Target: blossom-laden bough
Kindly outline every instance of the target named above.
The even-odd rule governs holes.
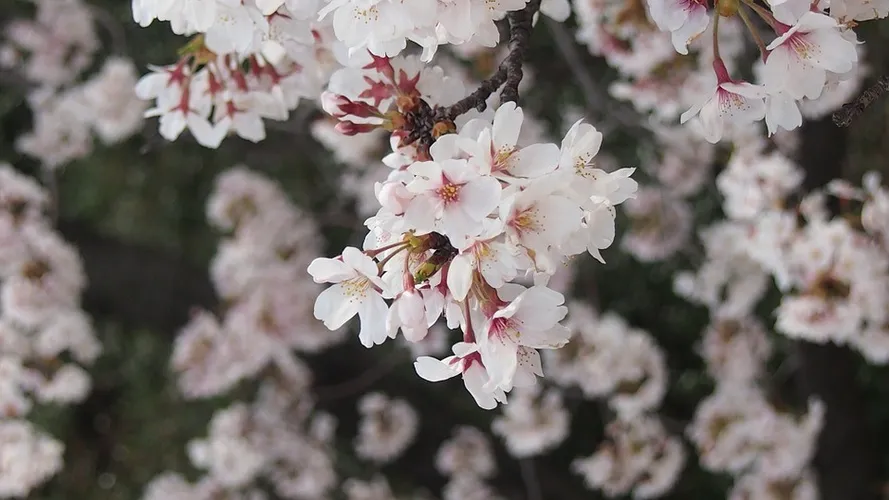
[[[608,169],[599,129],[572,119],[561,141],[549,142],[520,102],[529,75],[524,63],[541,13],[562,22],[572,13],[567,0],[328,0],[133,0],[133,19],[142,26],[167,21],[174,33],[191,37],[173,64],[155,67],[137,83],[131,62],[110,58],[95,78],[80,80],[99,47],[90,12],[79,0],[40,0],[34,21],[13,23],[0,60],[43,88],[30,96],[35,131],[18,139],[18,149],[50,171],[89,153],[96,135],[105,145],[120,142],[138,129],[143,116],[159,118],[160,135],[174,141],[186,130],[204,147],[216,148],[232,134],[256,143],[265,140],[267,121],[286,121],[297,107],[315,103],[329,116],[311,128],[346,164],[366,165],[385,135],[390,143],[382,165],[357,180],[367,232],[361,244],[321,259],[315,223],[266,178],[239,166],[220,177],[207,211],[212,224],[228,233],[210,269],[224,309],[198,312],[177,338],[172,364],[186,398],[218,396],[248,378],[260,381],[256,400],[232,404],[214,416],[207,436],[188,445],[189,459],[207,474],[194,484],[174,473],[158,477],[146,491],[146,498],[261,498],[260,482],[287,498],[322,498],[334,488],[334,420],[315,409],[310,373],[296,353],[313,353],[341,340],[348,321],[359,316],[359,342],[368,348],[398,338],[410,344],[418,377],[435,383],[459,376],[476,405],[487,410],[511,401],[492,426],[512,455],[525,459],[563,442],[569,427],[561,390],[541,385],[545,357],[549,384],[578,388],[585,399],[599,399],[611,422],[597,451],[572,465],[590,486],[611,495],[661,496],[674,485],[688,452],[657,413],[667,391],[667,361],[650,334],[618,317],[568,301],[557,277],[565,262],[585,252],[604,264],[602,252],[614,243],[616,207],[624,203],[630,227],[620,246],[642,262],[657,262],[688,250],[694,222],[692,199],[706,181],[720,142],[732,142],[733,153],[716,181],[726,219],[699,232],[704,262],[676,278],[676,293],[709,309],[711,323],[701,338],[700,353],[717,388],[700,405],[685,432],[705,468],[737,477],[731,498],[767,498],[779,490],[792,498],[814,498],[818,491],[810,463],[826,409],[813,398],[802,416],[782,412],[765,396],[764,368],[774,349],[754,311],[773,280],[782,293],[775,329],[790,338],[852,346],[873,363],[889,362],[886,192],[870,174],[861,189],[836,181],[825,191],[798,193],[803,175],[790,158],[794,131],[804,119],[825,116],[853,97],[867,72],[855,25],[889,15],[889,1],[654,0],[620,3],[577,1],[578,39],[619,71],[610,94],[654,115],[650,125],[664,154],[646,167],[658,184],[638,189],[632,168]],[[75,298],[83,286],[76,259],[39,218],[22,226],[32,211],[14,198],[7,205],[11,254],[0,300],[15,355],[2,354],[9,380],[3,441],[30,450],[28,470],[4,469],[0,492],[24,495],[60,467],[61,448],[22,419],[33,401],[82,399],[89,385],[81,367],[99,352]],[[374,392],[361,400],[356,455],[373,463],[388,463],[403,453],[417,433],[418,417],[408,402]],[[444,498],[497,498],[487,484],[495,469],[487,441],[475,428],[460,428],[441,449],[436,465],[449,479]],[[469,52],[498,46],[503,31],[507,50],[482,82],[472,82],[440,51]],[[392,498],[388,482],[381,475],[369,481],[349,479],[341,485],[348,498]],[[885,77],[834,117],[846,126],[886,89]],[[4,173],[8,189],[43,199],[26,181]],[[744,67],[745,32],[761,56],[752,67]],[[840,199],[841,217],[828,211],[826,198]],[[76,363],[49,363],[67,348]],[[20,342],[22,328],[38,339],[33,347]],[[69,344],[59,344],[57,327],[67,332]],[[440,319],[460,337],[448,340]],[[13,239],[34,243],[21,250]]]

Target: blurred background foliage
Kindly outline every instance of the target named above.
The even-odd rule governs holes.
[[[290,122],[269,126],[268,139],[257,145],[232,137],[218,150],[206,150],[185,135],[173,144],[159,137],[154,120],[147,122],[142,133],[115,147],[98,147],[90,157],[65,167],[58,175],[60,228],[76,244],[83,240],[97,244],[82,246],[85,260],[100,267],[128,251],[136,257],[108,272],[140,274],[139,267],[170,265],[175,287],[190,290],[188,280],[207,280],[205,270],[219,240],[205,221],[205,201],[219,172],[241,162],[276,179],[298,205],[319,216],[331,252],[361,235],[351,230],[362,223],[351,210],[351,200],[338,199],[337,182],[343,169],[308,133],[308,124],[316,112],[305,103]],[[205,435],[209,418],[226,400],[186,402],[179,396],[168,363],[176,327],[169,319],[125,312],[88,301],[105,352],[92,371],[95,391],[85,403],[64,410],[44,406],[33,417],[66,444],[65,470],[31,496],[48,500],[127,500],[139,498],[146,482],[165,470],[191,471],[185,453],[187,440]],[[319,406],[339,417],[338,440],[342,447],[337,466],[343,475],[370,477],[374,469],[349,457],[356,426],[355,398],[372,389],[407,398],[422,413],[419,437],[401,459],[383,469],[395,488],[438,490],[445,481],[434,472],[433,454],[456,425],[470,424],[488,430],[493,413],[478,409],[458,382],[431,385],[415,377],[407,351],[391,344],[367,352],[351,336],[346,343],[310,359],[319,389]],[[598,265],[591,259],[578,259],[575,296],[622,315],[633,325],[651,332],[668,355],[671,385],[661,413],[671,431],[681,432],[699,400],[713,389],[694,347],[708,319],[707,311],[690,305],[672,293],[672,276],[677,270],[697,266],[701,253],[693,250],[660,265],[641,264],[615,246],[603,253],[608,265]],[[619,115],[642,122],[627,106],[607,99],[607,85],[615,73],[581,46],[566,54],[565,39],[571,42],[571,24],[559,27],[542,20],[534,30],[530,63],[535,80],[524,104],[558,134],[568,107],[581,108],[595,125],[607,124]],[[597,499],[568,468],[572,459],[594,452],[608,417],[602,407],[567,392],[566,402],[572,414],[572,435],[558,450],[533,460],[546,500]],[[128,1],[94,0],[106,53],[131,57],[139,68],[171,62],[184,41],[159,22],[144,30],[131,21]],[[889,147],[889,108],[884,101],[854,123],[845,174],[855,183],[865,170],[886,170]],[[6,74],[0,82],[0,159],[38,176],[37,164],[16,154],[14,139],[30,127],[30,112],[25,101],[26,89]],[[861,364],[857,376],[869,399],[869,419],[878,449],[889,450],[889,380],[886,369]],[[624,165],[638,165],[654,152],[646,129],[618,124],[602,148]],[[693,457],[670,499],[723,499],[730,479],[700,471]],[[117,291],[120,300],[135,310],[166,307],[150,274]],[[889,69],[889,22],[862,27],[875,76]],[[519,464],[498,445],[500,474],[494,483],[507,498],[526,498]],[[790,401],[800,402],[794,394],[794,358],[791,349],[780,349],[775,365],[775,391]],[[719,217],[719,199],[712,184],[694,202],[698,228]],[[31,13],[27,1],[5,0],[0,7],[0,22]],[[192,306],[213,306],[204,294],[187,304],[190,294],[183,292],[174,306],[185,315]],[[578,70],[595,81],[595,96],[578,84]],[[250,384],[244,384],[229,399],[250,395]],[[768,320],[777,297],[762,306]],[[882,471],[889,473],[885,451],[880,458]],[[619,231],[627,222],[619,218]]]

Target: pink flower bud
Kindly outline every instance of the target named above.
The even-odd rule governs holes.
[[[320,99],[323,110],[330,115],[339,118],[343,117],[347,114],[342,109],[342,107],[349,104],[350,100],[345,96],[328,91],[324,91],[321,95]]]
[[[335,129],[342,134],[350,136],[353,135],[370,132],[381,126],[378,124],[360,124],[349,121],[340,121],[335,127]]]
[[[350,115],[363,118],[376,117],[381,117],[382,113],[376,108],[364,102],[351,100],[345,96],[327,91],[321,94],[321,102],[323,110],[330,115],[338,118],[342,118]]]
[[[418,291],[414,290],[408,290],[403,293],[398,301],[398,314],[401,321],[401,327],[406,339],[410,342],[417,342],[423,340],[428,332],[428,328],[426,317],[425,304],[422,297]]]

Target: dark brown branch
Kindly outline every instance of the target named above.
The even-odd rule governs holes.
[[[877,82],[867,89],[858,97],[853,101],[844,105],[840,110],[836,111],[833,115],[833,122],[839,127],[846,127],[850,125],[854,119],[858,117],[884,93],[889,91],[889,75],[881,77]]]
[[[505,60],[506,66],[506,79],[501,95],[501,102],[516,102],[518,98],[518,87],[523,77],[523,64],[528,52],[533,19],[540,7],[540,0],[530,0],[523,10],[509,13],[508,17],[510,25],[510,40],[509,44],[510,50],[509,54]]]
[[[868,424],[868,404],[856,376],[861,358],[847,348],[832,344],[820,345],[807,342],[797,342],[796,347],[799,358],[798,386],[804,398],[817,397],[825,403],[827,409],[825,423],[818,440],[818,448],[813,462],[818,475],[821,500],[878,500],[879,465],[873,444],[875,439]],[[804,123],[801,131],[802,141],[799,160],[806,173],[804,188],[808,191],[822,187],[832,179],[840,178],[847,145],[847,129],[839,129],[826,118]]]
[[[452,121],[461,115],[473,109],[484,111],[487,106],[487,99],[502,86],[501,95],[502,102],[517,101],[518,95],[518,87],[523,77],[523,71],[522,67],[528,52],[533,19],[540,7],[540,0],[530,0],[524,9],[507,14],[510,29],[509,52],[505,59],[500,63],[496,72],[489,78],[483,81],[473,93],[452,105],[437,111],[438,116]]]

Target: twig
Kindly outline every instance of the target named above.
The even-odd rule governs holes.
[[[507,15],[510,25],[510,39],[509,43],[510,51],[504,62],[506,66],[506,79],[501,95],[501,102],[516,102],[518,98],[518,87],[523,77],[523,64],[528,52],[533,19],[540,7],[540,0],[530,0],[523,10],[511,12]]]
[[[436,110],[437,117],[448,119],[452,121],[461,115],[473,109],[484,111],[487,106],[487,99],[502,86],[501,96],[502,102],[516,101],[518,96],[518,87],[523,77],[522,65],[527,55],[532,27],[532,21],[534,16],[540,8],[540,0],[530,0],[523,10],[510,12],[507,17],[510,28],[509,53],[499,66],[496,72],[489,78],[483,81],[473,93],[450,106]]]
[[[522,477],[526,487],[528,495],[528,500],[543,500],[543,496],[541,488],[534,463],[532,458],[524,458],[519,461]]]
[[[841,109],[835,112],[832,117],[834,124],[839,127],[846,127],[850,125],[853,120],[862,114],[867,107],[868,107],[884,93],[889,91],[889,75],[881,77],[876,83],[867,89],[858,97],[853,101],[844,105]]]

